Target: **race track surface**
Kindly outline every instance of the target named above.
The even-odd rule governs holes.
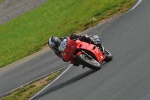
[[[87,68],[83,69],[79,66],[77,68],[73,66],[60,78],[53,84],[51,85],[32,100],[150,100],[150,62],[149,64],[150,56],[150,18],[150,9],[149,11],[150,4],[150,0],[143,0],[135,9],[129,12],[115,18],[105,23],[92,28],[83,33],[93,34],[97,34],[100,36],[103,43],[106,49],[108,49],[114,56],[114,60],[102,66],[102,70],[95,72]]]
[[[67,63],[63,63],[63,61],[56,56],[55,55],[49,48],[46,49],[30,56],[23,59],[19,61],[9,65],[1,69],[0,70],[0,96],[10,91],[28,83],[42,77],[43,76],[50,74],[50,73],[66,66],[67,66]]]
[[[150,78],[149,80],[150,73],[150,66],[149,62],[150,58],[150,38],[149,40],[150,34],[150,9],[149,11],[150,4],[150,0],[143,0],[141,4],[140,4],[133,10],[104,23],[96,26],[82,33],[93,34],[98,34],[100,37],[106,49],[108,49],[114,56],[112,61],[102,66],[102,69],[96,72],[93,71],[87,68],[83,69],[82,70],[81,66],[77,67],[72,66],[69,70],[56,81],[51,85],[34,98],[34,100],[150,100]],[[0,70],[0,95],[1,95],[9,91],[29,82],[40,77],[58,69],[66,66],[67,64],[62,61],[62,60],[55,56],[53,52],[48,49],[46,49],[38,53],[28,57],[20,61],[10,65]]]

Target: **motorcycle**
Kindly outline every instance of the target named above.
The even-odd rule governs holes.
[[[70,37],[65,37],[67,38],[63,40],[60,45],[59,48],[61,51],[62,57],[64,61],[76,64],[80,65],[80,64],[84,66],[82,67],[87,67],[94,70],[98,70],[102,68],[101,67],[102,63],[111,61],[113,57],[108,51],[109,50],[106,50],[102,45],[102,51],[100,51],[100,50],[96,45],[81,41],[79,39],[75,40],[71,40]]]

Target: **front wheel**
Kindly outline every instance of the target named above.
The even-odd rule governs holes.
[[[80,53],[77,57],[77,61],[81,64],[84,65],[89,68],[94,70],[98,70],[101,69],[101,65],[98,61],[93,58],[89,58],[88,56],[83,53],[81,55]]]

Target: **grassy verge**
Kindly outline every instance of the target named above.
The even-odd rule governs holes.
[[[68,35],[74,33],[80,32],[100,22],[101,20],[106,19],[111,17],[115,14],[118,14],[123,12],[127,10],[135,1],[136,0],[82,0],[66,0],[65,2],[61,0],[47,0],[47,2],[42,5],[41,6],[14,19],[0,26],[0,43],[1,47],[0,52],[0,68],[4,66],[20,59],[27,56],[40,50],[42,46],[46,45],[48,38],[53,35],[60,36]]]
[[[24,86],[14,91],[13,91],[7,95],[1,98],[0,99],[1,100],[26,100],[30,98],[32,96],[37,92],[40,90],[46,85],[59,74],[60,71],[58,71],[52,74],[51,75],[39,80]]]
[[[0,0],[0,4],[1,3],[5,0]]]

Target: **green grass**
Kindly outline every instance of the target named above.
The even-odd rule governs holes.
[[[0,0],[0,4],[1,3],[5,0]]]
[[[101,20],[112,17],[114,14],[123,12],[127,10],[135,1],[136,0],[65,0],[65,2],[61,0],[48,0],[48,1],[39,7],[16,18],[15,18],[8,22],[0,26],[0,46],[1,44],[0,53],[0,68],[4,66],[20,59],[38,51],[41,50],[42,46],[46,45],[48,38],[53,35],[60,36],[68,35],[74,33],[80,32],[100,22]],[[90,20],[92,19],[97,19],[95,20]]]
[[[0,99],[1,100],[27,100],[36,93],[40,90],[45,86],[53,79],[60,73],[60,71],[56,71],[58,72],[53,73],[50,75],[46,77],[41,79],[29,84],[22,87],[18,89],[13,91],[5,96],[1,98]]]

